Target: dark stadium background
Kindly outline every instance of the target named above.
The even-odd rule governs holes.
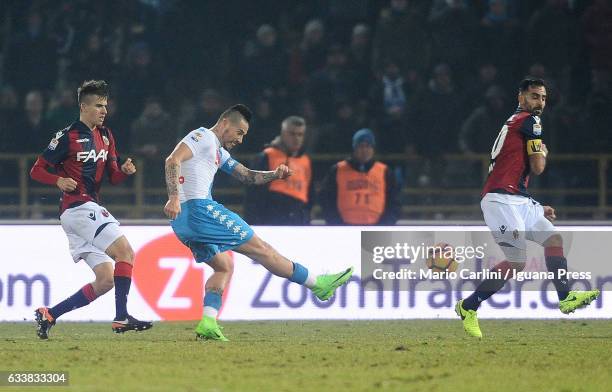
[[[26,175],[37,154],[47,145],[53,132],[77,118],[76,87],[82,80],[102,78],[111,83],[110,113],[105,123],[115,131],[121,153],[134,157],[140,173],[120,188],[105,186],[101,197],[118,218],[161,218],[165,194],[162,162],[179,138],[195,127],[212,125],[223,108],[238,101],[250,105],[256,114],[250,134],[234,154],[245,163],[279,132],[281,119],[293,113],[305,117],[308,124],[308,152],[313,155],[315,184],[320,182],[329,165],[351,153],[351,134],[361,127],[372,127],[378,138],[377,157],[391,165],[402,186],[402,219],[480,219],[479,194],[488,163],[487,153],[504,120],[515,109],[517,84],[526,73],[546,79],[549,89],[549,102],[543,118],[544,139],[551,153],[549,169],[534,182],[532,191],[541,202],[554,205],[561,219],[606,219],[612,211],[609,197],[612,108],[612,3],[605,0],[472,0],[460,0],[200,1],[33,1],[3,0],[0,9],[0,218],[55,218],[58,194],[54,188],[37,185]],[[220,176],[215,196],[240,213],[245,190],[229,177]],[[403,78],[403,100],[385,103],[383,76],[396,72]],[[313,218],[321,217],[316,207]]]

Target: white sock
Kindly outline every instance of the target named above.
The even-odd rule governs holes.
[[[305,282],[304,281],[304,286],[311,289],[315,286],[316,280],[316,275],[315,277],[309,269],[308,272],[308,276]]]
[[[216,308],[209,306],[205,306],[204,308],[203,315],[211,317],[216,318],[218,314],[218,310]]]

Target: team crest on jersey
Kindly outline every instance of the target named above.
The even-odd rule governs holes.
[[[199,132],[195,132],[193,133],[195,134],[191,135],[191,139],[196,142],[200,142],[199,141],[203,136],[203,134]]]
[[[216,151],[215,161],[215,165],[218,166],[220,165],[220,159],[221,159],[219,150]]]
[[[107,210],[103,209],[102,208],[101,214],[105,217],[109,217],[109,214]]]
[[[537,136],[538,136],[542,134],[542,128],[541,124],[537,123],[536,123],[534,124],[533,125],[533,134]]]
[[[59,142],[58,141],[56,138],[52,138],[48,146],[48,149],[52,151],[55,150]]]
[[[108,146],[109,144],[109,139],[105,136],[103,134],[102,138],[105,145]]]
[[[52,138],[49,144],[48,149],[52,151],[55,150],[59,143],[58,139],[60,139],[63,135],[64,134],[63,131],[60,131],[55,134],[55,137]]]

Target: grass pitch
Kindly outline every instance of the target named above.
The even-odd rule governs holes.
[[[459,320],[402,321],[224,322],[224,332],[231,341],[227,343],[195,341],[195,322],[157,323],[151,331],[116,335],[111,332],[109,323],[60,323],[52,329],[50,341],[39,341],[35,335],[33,323],[0,323],[0,370],[61,370],[70,372],[70,387],[0,387],[1,391],[53,390],[102,391],[372,391],[609,391],[612,384],[612,320],[542,321],[482,320],[481,327],[485,336],[481,341],[465,337]]]

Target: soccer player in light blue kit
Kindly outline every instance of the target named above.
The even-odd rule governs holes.
[[[196,336],[205,339],[227,341],[217,323],[217,317],[221,304],[223,291],[233,272],[233,264],[226,251],[233,250],[257,261],[274,274],[307,287],[321,300],[328,300],[340,286],[348,281],[353,272],[352,266],[341,273],[314,276],[301,264],[288,260],[256,235],[248,224],[240,217],[212,199],[211,191],[214,177],[218,169],[230,174],[245,184],[261,185],[277,179],[285,179],[293,173],[286,165],[280,165],[273,171],[255,171],[247,168],[232,158],[228,151],[242,142],[248,131],[252,114],[246,106],[239,104],[231,107],[223,112],[214,126],[209,129],[202,127],[192,131],[179,142],[165,162],[165,175],[169,199],[164,208],[164,212],[171,220],[172,228],[181,242],[191,249],[196,262],[207,262],[215,272],[206,282],[205,289],[203,317],[196,328]]]

